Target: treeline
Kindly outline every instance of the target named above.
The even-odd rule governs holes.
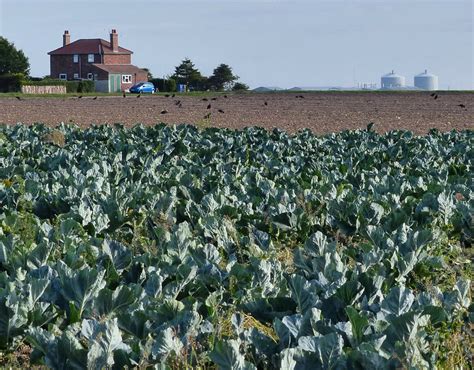
[[[185,58],[180,65],[176,66],[174,73],[167,78],[153,78],[149,72],[149,81],[152,82],[159,91],[167,92],[182,91],[229,91],[248,90],[249,87],[245,84],[237,81],[239,77],[233,73],[232,68],[226,64],[220,64],[213,70],[213,74],[209,77],[205,76],[196,68],[194,64],[189,58]]]

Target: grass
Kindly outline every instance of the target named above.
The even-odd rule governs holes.
[[[166,95],[175,94],[176,96],[207,97],[211,96],[236,95],[240,95],[283,94],[330,94],[339,93],[362,94],[368,94],[372,93],[381,94],[425,94],[429,91],[381,90],[298,90],[281,90],[277,91],[260,92],[250,91],[229,92],[223,91],[219,92],[213,91],[197,91],[181,93],[175,92],[159,92],[150,96],[158,97],[162,97]],[[11,92],[7,93],[0,93],[0,99],[5,98],[10,98],[19,96],[23,99],[34,98],[69,98],[76,97],[80,95],[84,97],[105,97],[122,96],[122,92],[112,93],[103,93],[99,92],[85,93],[48,94],[23,94],[20,92]],[[474,90],[438,90],[437,93],[440,94],[446,93],[453,94],[474,94]]]

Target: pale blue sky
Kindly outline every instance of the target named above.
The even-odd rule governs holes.
[[[189,57],[204,75],[209,75],[219,63],[229,64],[242,81],[253,87],[262,86],[354,86],[355,82],[380,84],[380,76],[392,70],[406,77],[407,85],[413,85],[413,76],[426,70],[439,76],[440,89],[474,89],[473,54],[473,0],[334,0],[330,1],[312,0],[133,0],[66,1],[52,0],[0,0],[0,33],[24,51],[30,59],[32,76],[49,75],[49,58],[47,52],[61,46],[63,30],[69,29],[72,41],[81,38],[102,38],[108,40],[110,29],[115,28],[119,34],[119,44],[134,51],[131,62],[140,67],[148,67],[156,77],[171,74],[183,58]]]

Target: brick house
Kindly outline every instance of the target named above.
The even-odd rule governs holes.
[[[84,79],[95,80],[96,91],[107,92],[114,92],[123,91],[129,88],[134,84],[138,82],[147,81],[147,72],[131,64],[131,57],[132,51],[119,46],[118,41],[118,34],[114,28],[110,34],[110,41],[99,39],[81,39],[71,42],[69,31],[66,30],[63,35],[63,46],[48,53],[50,56],[50,73],[51,77],[66,80],[79,80]]]

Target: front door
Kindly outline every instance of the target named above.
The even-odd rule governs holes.
[[[120,92],[121,90],[121,78],[120,74],[109,74],[109,92]]]

